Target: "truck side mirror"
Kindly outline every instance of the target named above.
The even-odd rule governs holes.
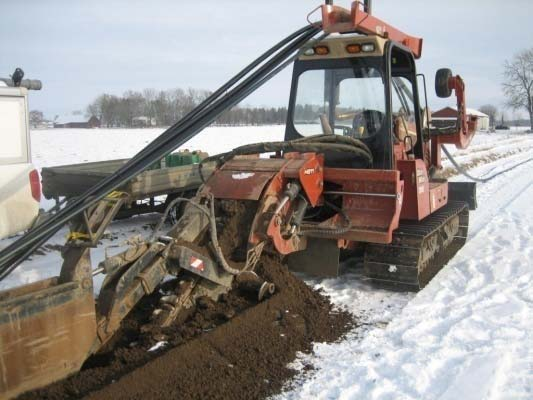
[[[436,72],[435,81],[435,88],[437,96],[441,98],[447,98],[451,96],[452,90],[449,85],[449,81],[452,76],[452,72],[449,68],[440,69]]]

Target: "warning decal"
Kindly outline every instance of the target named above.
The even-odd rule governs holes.
[[[191,267],[198,270],[203,272],[205,267],[204,266],[204,262],[200,259],[193,256],[191,256],[190,263],[190,267]]]

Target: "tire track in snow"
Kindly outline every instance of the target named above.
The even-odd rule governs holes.
[[[472,146],[464,150],[457,149],[452,145],[448,145],[447,149],[453,153],[454,157],[457,161],[469,160],[470,158],[483,156],[505,152],[507,152],[513,149],[521,149],[533,147],[533,142],[532,138],[526,135],[516,135],[503,140],[496,140],[481,144]],[[447,157],[443,154],[442,161],[448,161]]]
[[[513,170],[501,175],[493,180],[484,184],[478,184],[478,209],[471,213],[471,226],[469,230],[469,240],[472,240],[484,226],[484,222],[488,221],[500,212],[507,209],[513,201],[519,197],[533,185],[532,177],[525,173],[527,168],[531,168],[530,164],[526,163]],[[527,154],[522,157],[512,157],[512,163],[518,163],[527,159],[530,156]],[[496,164],[505,167],[505,163],[509,159],[502,159]],[[476,169],[474,169],[471,174],[476,176]],[[484,206],[490,201],[490,208]],[[479,167],[477,170],[483,169]]]
[[[393,309],[397,313],[385,329],[375,328],[364,332],[362,337],[354,335],[341,343],[330,345],[316,344],[314,355],[302,358],[301,366],[311,364],[317,369],[298,382],[296,387],[278,397],[286,399],[329,398],[352,399],[435,399],[482,398],[491,400],[533,398],[533,322],[531,318],[533,306],[533,278],[530,261],[533,257],[533,211],[529,211],[533,190],[533,180],[526,164],[506,173],[479,187],[480,208],[473,213],[472,235],[463,249],[428,286],[403,308]],[[517,162],[516,156],[489,165],[503,166]],[[342,303],[349,303],[349,293]],[[476,170],[482,171],[487,166],[479,166]],[[332,285],[326,291],[337,289]]]

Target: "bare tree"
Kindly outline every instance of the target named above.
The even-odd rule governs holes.
[[[504,63],[504,73],[505,79],[502,85],[504,93],[506,97],[506,105],[515,110],[524,109],[528,112],[530,119],[531,129],[533,129],[533,48],[518,53],[511,61],[507,60]]]
[[[153,120],[155,120],[155,116],[154,101],[156,100],[157,96],[157,91],[152,88],[148,88],[143,90],[144,104],[144,110],[143,112],[146,117],[148,117],[149,121],[149,125],[151,126]]]
[[[144,100],[143,95],[139,92],[129,90],[125,92],[120,100],[119,114],[120,122],[122,126],[131,127],[133,123],[133,119],[137,116],[141,116],[144,110]]]
[[[103,107],[104,99],[105,95],[100,95],[90,104],[87,107],[85,115],[88,118],[95,116],[101,121],[102,121],[103,113]]]
[[[119,126],[119,98],[114,95],[104,94],[99,97],[99,101],[101,105],[101,121],[108,127],[114,127]]]
[[[489,123],[491,127],[495,126],[496,117],[498,113],[498,109],[493,105],[491,104],[487,104],[482,106],[481,106],[479,110],[483,113],[489,116]]]
[[[44,121],[44,117],[43,112],[42,112],[38,110],[31,110],[29,114],[29,121],[32,128],[35,128]]]

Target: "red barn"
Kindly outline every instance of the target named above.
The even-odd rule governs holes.
[[[89,119],[75,115],[65,117],[64,118],[56,119],[54,122],[54,128],[82,128],[86,129],[91,128],[99,128],[101,123],[97,117],[93,115]]]
[[[433,126],[438,127],[443,127],[448,126],[456,121],[458,112],[456,108],[446,107],[442,109],[432,113],[432,122]],[[466,108],[467,115],[476,116],[477,118],[477,130],[489,130],[489,116],[477,110]]]

